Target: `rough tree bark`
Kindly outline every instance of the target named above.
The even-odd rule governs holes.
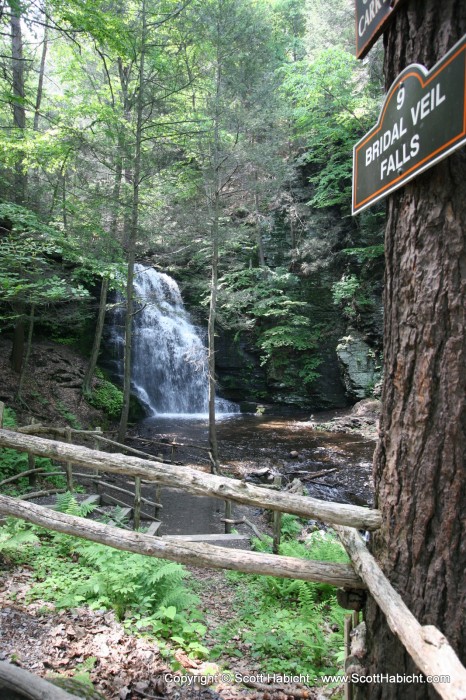
[[[466,154],[464,147],[389,197],[386,235],[385,324],[385,374],[380,437],[374,460],[376,505],[383,513],[383,527],[373,538],[372,549],[387,577],[422,625],[436,625],[445,635],[464,663],[466,659],[466,517],[466,498],[464,476],[466,437],[465,393],[466,383]],[[419,62],[429,69],[466,33],[466,5],[463,0],[405,0],[385,36],[385,73],[387,89],[405,66]],[[419,673],[405,650],[389,631],[384,616],[370,599],[367,611],[368,673],[410,674]],[[358,685],[356,698],[396,698],[411,699],[439,697],[430,685],[418,683],[394,684]]]

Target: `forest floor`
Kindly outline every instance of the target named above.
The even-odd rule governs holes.
[[[169,699],[176,700],[220,698],[224,700],[285,700],[289,698],[327,698],[338,692],[292,686],[271,689],[221,682],[214,689],[186,684],[182,687],[169,678],[173,672],[168,661],[154,641],[128,632],[111,611],[89,609],[55,610],[49,603],[28,601],[27,594],[33,582],[33,572],[24,566],[18,567],[4,562],[0,574],[0,660],[7,660],[41,676],[57,674],[70,678],[80,673],[88,673],[96,688],[109,700]],[[234,427],[223,426],[223,442],[225,449],[227,474],[243,477],[258,468],[292,474],[308,469],[319,470],[319,462],[308,462],[312,451],[301,444],[302,436],[310,431],[321,431],[324,436],[330,433],[343,433],[341,438],[329,451],[338,468],[332,470],[343,480],[348,449],[358,450],[358,436],[369,440],[369,448],[377,433],[378,402],[364,402],[354,408],[331,414],[314,416],[294,425],[292,419],[285,419],[291,427],[264,420],[264,424],[270,431],[267,447],[251,448],[250,436],[245,433],[243,443],[239,442]],[[67,425],[72,417],[78,427],[106,426],[103,414],[81,399],[80,386],[87,362],[70,348],[45,341],[34,344],[30,362],[32,370],[24,388],[24,403],[16,406],[20,424],[31,423],[31,418],[52,425]],[[208,631],[207,639],[201,642],[210,648],[214,646],[216,629],[235,617],[235,585],[230,581],[226,572],[190,568],[195,579]],[[237,656],[222,656],[218,667],[209,663],[209,674],[226,667],[230,673],[250,676],[265,672],[258,660],[252,657],[247,646],[238,640]],[[13,407],[18,380],[9,367],[9,342],[0,340],[0,399]],[[370,464],[366,455],[361,473],[349,475],[349,482],[359,478],[358,487],[370,499]],[[193,662],[183,653],[175,652],[183,673],[198,675],[203,671],[202,662]],[[250,508],[247,515],[263,533],[268,531],[268,524],[261,512],[253,513]],[[336,481],[334,472],[322,481]]]
[[[27,595],[33,582],[33,573],[26,567],[12,567],[0,572],[0,658],[48,679],[60,677],[62,686],[74,692],[73,679],[79,679],[83,673],[92,681],[94,688],[108,700],[136,700],[156,698],[162,700],[241,700],[293,700],[297,697],[313,700],[331,697],[329,693],[295,684],[266,689],[259,683],[251,681],[248,687],[232,682],[231,675],[256,676],[264,672],[259,661],[250,657],[247,645],[237,642],[241,656],[224,656],[220,665],[192,660],[182,651],[175,652],[175,658],[181,669],[178,674],[189,677],[215,674],[220,681],[212,688],[185,681],[181,684],[173,681],[174,671],[153,640],[131,634],[116,619],[113,611],[91,610],[86,607],[55,611],[51,604],[40,601],[28,602]],[[205,612],[209,633],[202,643],[211,648],[215,643],[215,629],[235,617],[234,597],[235,591],[225,573],[191,568],[192,575],[204,585],[200,591],[201,607]]]

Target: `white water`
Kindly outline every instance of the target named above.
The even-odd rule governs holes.
[[[208,387],[207,352],[199,331],[192,323],[190,316],[185,309],[177,283],[167,275],[156,271],[152,268],[137,264],[134,270],[135,311],[133,327],[132,360],[132,391],[153,415],[175,415],[179,418],[184,415],[188,418],[206,417],[208,409]],[[116,313],[111,338],[119,350],[121,375],[123,348],[123,313]],[[239,409],[235,404],[221,399],[216,399],[216,410],[219,415],[237,413]]]

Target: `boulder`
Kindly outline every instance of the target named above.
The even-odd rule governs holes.
[[[370,394],[375,384],[379,381],[381,372],[377,362],[376,356],[374,351],[367,343],[364,336],[358,331],[351,329],[348,335],[340,339],[336,349],[344,384],[349,398],[358,400],[365,398]]]

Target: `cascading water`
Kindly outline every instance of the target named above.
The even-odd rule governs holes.
[[[137,263],[134,269],[135,312],[133,326],[132,359],[132,391],[153,414],[206,414],[208,410],[208,390],[207,353],[199,330],[192,323],[189,315],[185,309],[177,283],[167,275]],[[118,372],[122,377],[123,353],[123,327],[124,311],[119,311],[114,314],[111,339],[118,352]],[[217,398],[216,406],[218,413],[230,413],[239,412],[236,404]]]

